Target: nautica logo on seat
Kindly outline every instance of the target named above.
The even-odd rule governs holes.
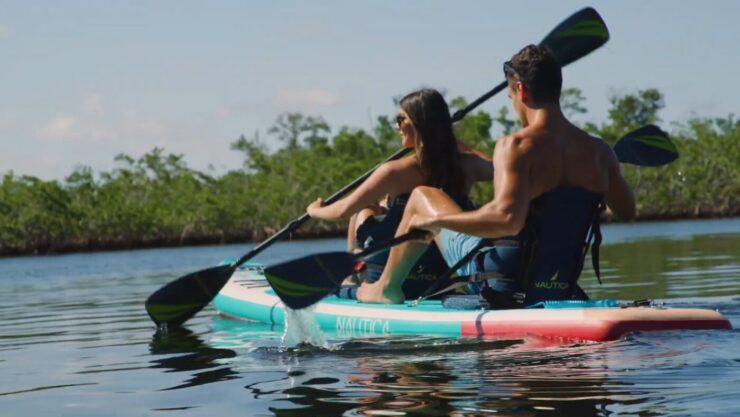
[[[569,288],[569,283],[563,282],[558,282],[559,270],[547,281],[538,281],[534,283],[535,288],[552,290],[553,289],[565,290]]]

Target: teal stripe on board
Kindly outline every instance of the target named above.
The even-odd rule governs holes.
[[[313,313],[318,325],[325,331],[343,338],[347,337],[352,338],[370,337],[391,334],[423,334],[446,335],[454,337],[460,337],[461,333],[460,323],[456,322],[447,323],[438,321],[423,322],[403,319],[403,310],[407,306],[374,306],[383,308],[399,310],[399,318],[387,319],[382,319],[374,317],[360,318],[335,314]],[[271,307],[236,299],[220,294],[214,300],[215,308],[224,313],[237,317],[249,317],[256,320],[283,326],[285,321],[285,313],[282,307]],[[338,299],[331,297],[321,304],[326,305],[335,304],[338,308],[343,305],[356,305],[355,301]],[[436,306],[430,306],[420,309],[445,314],[437,301]]]

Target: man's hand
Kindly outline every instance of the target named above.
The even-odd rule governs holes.
[[[440,233],[441,227],[437,225],[437,220],[438,220],[436,216],[430,216],[419,214],[415,214],[411,219],[409,223],[409,230],[419,229],[424,230],[431,232],[424,240],[428,242],[432,240],[434,236]]]

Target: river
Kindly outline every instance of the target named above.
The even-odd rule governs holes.
[[[144,299],[159,287],[176,277],[246,253],[251,244],[91,253],[0,259],[0,417],[64,416],[362,416],[366,415],[431,416],[590,416],[639,415],[643,416],[740,415],[740,330],[643,333],[633,334],[615,342],[545,346],[519,340],[486,341],[422,337],[340,340],[329,339],[330,349],[308,346],[284,347],[281,334],[262,324],[233,321],[219,316],[210,306],[189,321],[185,330],[158,333],[143,309]],[[652,298],[670,305],[717,309],[730,319],[734,328],[740,327],[740,218],[605,226],[601,253],[602,285],[587,266],[580,283],[591,296],[626,300]],[[266,250],[258,260],[267,264],[313,252],[343,249],[341,239],[281,242]]]

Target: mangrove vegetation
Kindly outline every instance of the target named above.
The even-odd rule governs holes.
[[[244,157],[243,167],[221,174],[194,170],[187,165],[183,155],[170,154],[158,147],[141,156],[115,155],[117,167],[108,172],[94,172],[88,167],[78,168],[62,180],[45,180],[11,171],[4,174],[0,186],[0,255],[68,252],[69,251],[253,241],[264,239],[304,212],[306,205],[318,197],[332,194],[397,150],[399,141],[390,116],[379,116],[372,131],[341,126],[335,134],[320,116],[290,113],[280,115],[266,134],[280,142],[278,150],[268,150],[258,133],[237,138],[230,146]],[[738,215],[740,210],[740,123],[733,115],[716,118],[697,118],[662,128],[669,132],[680,153],[678,161],[659,168],[640,168],[623,164],[624,174],[635,188],[640,219],[682,218]],[[665,106],[663,95],[654,88],[612,97],[610,109],[602,124],[586,123],[583,127],[611,144],[628,132],[647,123],[660,124],[659,112]],[[520,125],[504,106],[495,116],[480,110],[470,114],[455,126],[457,136],[469,145],[489,154],[495,145],[493,135],[510,133]],[[295,233],[295,237],[342,235],[347,224],[310,221]],[[562,100],[564,111],[572,117],[586,112],[583,96],[578,88],[564,91]],[[474,200],[482,203],[492,195],[491,185],[480,185],[475,191]],[[461,97],[449,101],[455,110],[468,104]]]

